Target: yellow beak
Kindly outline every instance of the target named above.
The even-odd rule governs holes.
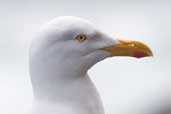
[[[128,56],[138,58],[146,57],[151,56],[153,56],[153,54],[150,48],[145,44],[141,42],[137,41],[128,40],[118,39],[119,43],[120,44],[108,47],[101,49],[109,52],[113,55],[111,56]]]

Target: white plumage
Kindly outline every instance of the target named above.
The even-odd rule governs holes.
[[[103,107],[100,98],[96,89],[94,85],[87,74],[87,70],[91,68],[94,64],[102,60],[111,55],[110,53],[99,49],[110,45],[114,45],[118,43],[117,41],[111,39],[106,35],[95,29],[93,25],[87,21],[79,18],[73,17],[60,17],[44,25],[36,37],[31,46],[30,53],[30,67],[31,77],[34,93],[35,99],[30,114],[104,114]],[[75,39],[75,37],[80,34],[87,34],[88,40],[83,43],[80,42]]]

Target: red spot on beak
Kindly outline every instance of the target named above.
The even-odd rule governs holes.
[[[148,55],[146,53],[138,51],[139,52],[135,52],[134,55],[134,57],[139,58],[146,57]]]

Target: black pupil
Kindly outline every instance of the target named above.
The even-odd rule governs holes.
[[[80,39],[83,40],[84,40],[84,36],[80,36]]]

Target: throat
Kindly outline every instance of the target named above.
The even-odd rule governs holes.
[[[88,75],[83,75],[85,76],[74,77],[76,78],[67,79],[67,80],[62,78],[54,79],[47,78],[49,79],[47,80],[42,81],[44,80],[39,81],[39,83],[32,81],[33,82],[33,86],[35,98],[36,100],[44,102],[58,102],[56,103],[65,102],[70,102],[75,103],[79,102],[80,103],[82,102],[83,104],[88,101],[94,100],[92,99],[97,99],[98,95],[97,91],[94,85]],[[97,97],[97,98],[93,98],[96,97]],[[90,94],[87,94],[88,93]]]
[[[88,75],[84,75],[86,76],[81,76],[73,80],[60,80],[53,82],[45,83],[44,85],[40,85],[34,86],[34,90],[35,100],[38,108],[39,106],[42,110],[42,104],[46,104],[45,105],[49,104],[49,106],[53,107],[55,107],[51,109],[56,111],[53,112],[58,112],[58,107],[62,106],[69,107],[74,107],[74,110],[77,112],[73,114],[79,114],[78,109],[81,110],[87,114],[104,114],[103,106],[102,105],[101,100],[95,87]]]

